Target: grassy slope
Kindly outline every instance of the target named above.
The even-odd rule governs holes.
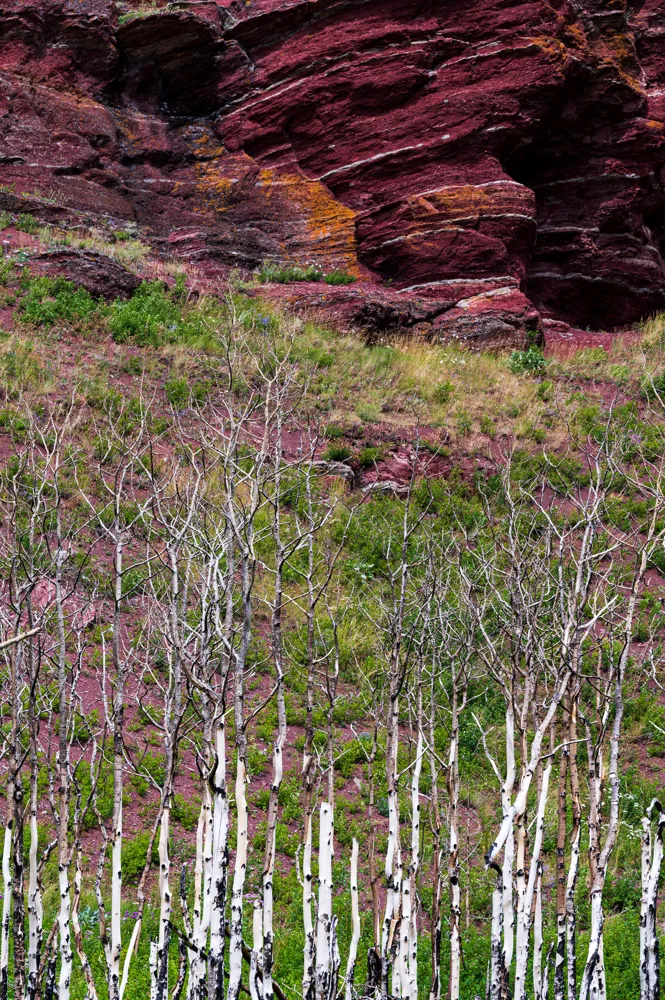
[[[407,343],[367,348],[359,338],[339,335],[309,322],[280,317],[257,299],[234,293],[228,301],[175,299],[155,290],[151,302],[99,307],[68,289],[30,281],[27,269],[0,265],[0,307],[13,327],[0,343],[0,453],[7,456],[20,439],[23,402],[47,406],[73,393],[82,406],[81,443],[94,453],[106,410],[117,396],[137,397],[140,384],[152,397],[156,419],[168,420],[172,409],[185,409],[193,397],[214,396],[220,346],[219,331],[238,326],[257,338],[266,327],[291,329],[294,352],[311,371],[310,400],[327,428],[329,457],[347,456],[368,480],[377,473],[394,478],[418,435],[425,441],[432,460],[431,474],[442,478],[455,493],[457,504],[478,510],[473,475],[491,476],[507,450],[517,446],[529,462],[545,447],[575,457],[577,442],[598,425],[609,402],[617,397],[640,434],[639,417],[645,375],[665,368],[665,322],[648,323],[640,339],[616,343],[610,352],[596,348],[549,359],[546,370],[536,374],[513,372],[509,357],[467,353],[456,348]],[[647,692],[629,704],[624,824],[607,895],[607,910],[616,914],[608,923],[607,954],[611,999],[638,996],[636,952],[639,843],[634,835],[640,811],[657,784],[665,745],[649,739],[663,713],[656,697]],[[487,958],[486,934],[490,884],[477,862],[495,821],[493,776],[477,750],[477,735],[468,728],[462,734],[462,778],[469,826],[474,832],[475,860],[464,875],[472,884],[463,996],[483,993]],[[288,818],[279,831],[280,852],[276,889],[279,928],[276,976],[283,984],[298,987],[302,941],[299,895],[293,862],[300,811],[297,790],[298,756],[296,752],[283,796]],[[344,886],[350,837],[368,833],[352,778],[363,772],[351,755],[338,772],[340,825],[336,885]],[[387,498],[365,506],[361,524],[349,539],[346,556],[365,573],[374,558],[370,537],[382,518],[391,518],[393,501]],[[343,674],[346,696],[336,735],[341,747],[353,744],[352,724],[362,722],[363,705],[351,696],[356,683],[350,654]],[[296,741],[301,730],[303,687],[297,673],[289,683],[291,713],[290,740]],[[256,771],[260,772],[273,725],[266,716],[252,735]],[[84,916],[93,963],[103,968],[96,939],[94,898],[90,894]],[[371,638],[359,620],[346,639],[356,655],[372,655]],[[147,961],[139,961],[127,998],[135,1000],[147,996]],[[194,813],[182,814],[174,855],[187,855]],[[345,892],[338,896],[342,953],[349,934]],[[252,799],[258,818],[266,804],[258,772]],[[149,818],[150,805],[136,789],[130,791],[131,805]],[[249,879],[256,887],[261,854],[259,828]],[[47,872],[47,911],[56,905],[53,865]],[[551,816],[546,839],[547,865],[552,870],[554,826]],[[423,936],[422,984],[427,985],[428,940]],[[424,878],[422,892],[424,909],[431,893]],[[148,924],[143,935],[142,958],[147,958]],[[364,915],[364,945],[368,944],[369,914]],[[84,997],[83,982],[77,980],[73,996]],[[583,874],[579,895],[583,927]],[[617,518],[632,516],[618,504]],[[131,903],[127,908],[126,927],[132,923]],[[127,845],[127,872],[133,845]]]

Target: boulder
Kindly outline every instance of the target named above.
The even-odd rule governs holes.
[[[49,251],[31,256],[30,261],[32,274],[53,277],[62,277],[87,291],[95,298],[113,299],[118,297],[127,298],[140,286],[141,279],[109,257],[99,253],[68,248]]]

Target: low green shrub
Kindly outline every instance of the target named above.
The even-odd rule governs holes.
[[[165,391],[168,402],[176,409],[182,409],[191,404],[204,402],[208,395],[209,391],[210,385],[199,382],[190,383],[186,377],[175,377],[168,380],[165,384]]]
[[[356,414],[365,423],[378,423],[381,419],[381,413],[377,405],[367,404],[357,408]]]
[[[0,286],[6,286],[13,275],[14,269],[14,265],[12,260],[6,257],[0,260]]]
[[[435,387],[432,392],[432,401],[437,404],[442,405],[446,404],[450,399],[453,393],[454,387],[453,383],[449,380],[446,380]]]
[[[14,439],[19,439],[24,435],[28,428],[28,423],[26,419],[9,408],[0,409],[0,430],[11,434]]]
[[[182,409],[187,406],[190,400],[190,391],[188,382],[186,378],[180,378],[176,377],[168,380],[165,384],[165,392],[168,402],[176,409]]]
[[[345,778],[351,777],[356,771],[358,765],[365,762],[366,759],[364,750],[361,743],[355,739],[345,744],[334,764],[335,770]]]
[[[198,821],[200,809],[200,804],[197,799],[190,801],[180,794],[175,794],[173,802],[172,813],[173,819],[181,825],[186,830],[191,831],[196,828]]]
[[[33,216],[27,213],[21,213],[18,217],[16,224],[17,229],[27,234],[33,235],[37,233],[39,229],[39,223]]]
[[[480,432],[490,437],[494,437],[496,428],[492,417],[488,414],[484,414],[480,420]]]
[[[457,431],[460,436],[467,436],[471,432],[473,425],[471,417],[466,410],[461,410],[457,412],[456,423]]]
[[[661,399],[665,399],[665,372],[657,374],[653,374],[644,378],[641,384],[641,396],[646,400],[652,400],[657,398]]]
[[[166,775],[166,755],[162,752],[147,751],[143,757],[141,763],[141,770],[145,773],[159,786],[163,786]]]
[[[351,458],[352,452],[350,448],[345,445],[338,445],[330,444],[323,455],[325,460],[331,461],[346,462]]]
[[[324,277],[323,272],[314,264],[304,266],[280,264],[266,261],[256,275],[261,283],[274,283],[285,284],[293,282],[319,282]]]
[[[256,777],[261,775],[266,771],[268,764],[268,760],[266,752],[259,748],[255,747],[249,747],[247,753],[247,766],[248,772],[251,777]]]
[[[138,18],[143,18],[160,13],[160,8],[149,6],[142,8],[138,8],[122,14],[118,18],[118,24],[121,25]]]
[[[344,271],[336,270],[325,275],[324,280],[328,285],[347,285],[356,282],[356,278]]]
[[[90,318],[100,307],[98,302],[84,289],[78,288],[71,282],[61,277],[56,278],[40,277],[31,280],[20,304],[20,310],[25,320],[37,326],[51,326],[57,322],[72,323]]]
[[[358,463],[361,468],[368,468],[374,466],[381,458],[384,450],[379,447],[365,447],[359,451],[357,458]]]
[[[157,345],[164,340],[176,340],[182,318],[180,307],[170,298],[162,282],[144,282],[129,300],[115,300],[111,306],[109,324],[114,340],[120,344],[132,340],[139,345]]]
[[[509,360],[509,368],[515,374],[540,374],[547,368],[547,362],[540,347],[532,346],[523,351],[513,351]]]
[[[151,835],[143,832],[132,839],[127,838],[123,840],[122,849],[122,869],[123,881],[130,883],[138,881],[144,869]],[[153,845],[150,860],[152,866],[159,863],[156,841]]]
[[[319,368],[331,368],[334,363],[334,357],[330,352],[323,348],[312,346],[305,351],[303,356],[304,360],[313,363]]]

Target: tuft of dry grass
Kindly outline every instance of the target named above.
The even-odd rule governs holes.
[[[37,234],[41,242],[53,247],[62,246],[91,251],[106,255],[132,270],[140,271],[147,261],[152,251],[149,245],[121,230],[124,238],[118,238],[117,234],[113,235],[95,227],[89,230],[66,230],[51,226],[42,226]]]
[[[486,450],[488,440],[515,436],[518,423],[533,430],[531,436],[537,444],[547,421],[552,431],[552,402],[539,395],[540,380],[511,372],[507,357],[491,353],[472,353],[459,346],[441,346],[410,340],[396,341],[387,346],[368,347],[359,339],[350,335],[340,335],[306,323],[297,341],[299,353],[315,365],[313,385],[317,392],[320,408],[327,410],[331,422],[356,425],[381,423],[405,428],[428,425],[439,431],[440,436],[472,452]]]

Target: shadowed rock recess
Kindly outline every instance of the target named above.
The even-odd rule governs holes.
[[[290,285],[273,293],[297,307],[329,310],[336,322],[380,332],[401,329],[489,345],[519,343],[547,317],[590,328],[617,328],[665,305],[665,0],[456,0],[236,0],[180,2],[148,10],[94,0],[3,0],[0,8],[0,208],[32,212],[49,221],[99,218],[136,223],[159,253],[191,262],[220,283],[230,268],[253,269],[266,259],[317,263],[324,271],[343,270],[359,280],[348,286]]]

